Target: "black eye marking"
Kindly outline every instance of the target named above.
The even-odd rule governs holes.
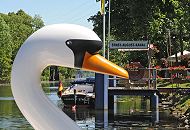
[[[82,66],[83,61],[85,53],[87,52],[91,54],[93,54],[97,52],[101,49],[103,45],[101,41],[94,40],[90,40],[76,39],[70,39],[66,41],[66,45],[73,51],[75,58],[75,67],[81,68]]]

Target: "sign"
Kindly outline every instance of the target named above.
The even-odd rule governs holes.
[[[127,70],[129,75],[129,79],[133,81],[137,81],[143,78],[145,72],[143,68],[145,68],[139,63],[141,62],[133,62],[129,64],[128,63],[125,67],[125,70]]]
[[[109,48],[112,49],[148,49],[148,41],[111,41],[109,45]]]

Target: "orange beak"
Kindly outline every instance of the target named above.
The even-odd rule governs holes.
[[[84,58],[82,67],[83,69],[97,72],[106,74],[120,77],[125,78],[129,78],[128,73],[127,71],[113,63],[109,61],[103,57],[98,54],[92,55],[87,52],[86,51]]]

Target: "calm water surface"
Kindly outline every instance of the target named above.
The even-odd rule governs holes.
[[[149,101],[143,98],[139,97],[118,97],[115,104],[115,111],[108,110],[110,111],[103,111],[91,109],[78,109],[75,111],[70,110],[72,109],[67,109],[63,108],[62,101],[57,97],[56,92],[56,88],[54,87],[48,88],[50,87],[44,87],[44,90],[49,99],[63,111],[79,125],[83,130],[90,129],[105,129],[107,130],[112,129],[116,130],[137,129],[169,129],[175,129],[179,126],[178,122],[169,115],[168,112],[159,112],[159,113],[148,111],[150,110],[149,105]],[[16,104],[12,95],[10,86],[0,86],[0,129],[5,130],[33,130],[32,126],[28,123],[19,110]],[[159,122],[157,121],[159,117]]]

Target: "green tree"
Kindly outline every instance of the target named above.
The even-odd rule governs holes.
[[[12,60],[13,61],[20,47],[29,36],[35,31],[39,29],[44,26],[44,24],[40,16],[38,15],[34,15],[36,16],[32,17],[24,12],[23,10],[19,10],[15,13],[13,12],[6,14],[4,14],[0,13],[0,15],[3,19],[8,29],[4,30],[3,32],[7,34],[9,34],[9,38],[7,38],[13,41],[10,45],[6,40],[5,37],[3,40],[1,36],[1,39],[4,44],[4,49],[2,46],[0,50],[0,51],[4,52],[7,49],[11,49],[11,57],[10,61]],[[6,71],[10,78],[10,69],[3,69],[3,71]],[[11,66],[11,62],[7,63],[9,62],[6,62],[7,66]],[[2,60],[1,62],[0,60],[0,64],[4,64],[5,66],[5,63],[2,63],[6,61]],[[5,78],[4,76],[6,75],[1,75],[0,78],[4,79]],[[3,54],[7,56],[7,57],[10,57],[9,54],[5,53]],[[0,55],[3,57],[5,56]],[[8,60],[10,58],[7,58],[7,59]],[[0,31],[2,31],[1,29]]]
[[[14,43],[13,42],[13,47],[12,47],[13,49],[12,60],[14,59],[16,55],[18,50],[20,47],[29,36],[34,32],[32,28],[32,17],[25,13],[24,11],[20,10],[16,13],[10,13],[8,14],[9,18],[7,22],[7,23],[9,26],[11,30],[11,35],[13,39]]]
[[[171,31],[171,40],[175,35],[175,40],[172,41],[172,54],[185,49],[188,49],[189,45],[189,40],[190,34],[189,36],[190,20],[190,0],[143,0],[144,1],[136,0],[111,0],[111,34],[114,38],[114,40],[148,40],[155,44],[159,50],[160,48],[160,53],[155,55],[156,59],[159,60],[163,57],[168,57],[168,38],[169,40],[168,32]],[[125,58],[124,62],[135,60],[141,61],[144,66],[147,62],[147,58],[143,58],[148,54],[140,52],[126,53],[122,54],[115,51],[110,54],[117,55],[116,58],[118,62]],[[92,21],[94,27],[94,31],[102,38],[102,17],[99,12],[87,20]],[[106,13],[106,21],[108,21],[108,13]],[[105,10],[108,12],[108,3]],[[106,25],[107,28],[107,22]]]
[[[160,53],[160,58],[169,56],[169,40],[167,39],[171,39],[171,45],[172,54],[176,53],[180,51],[183,52],[183,50],[188,49],[188,40],[187,36],[189,33],[189,17],[190,19],[189,10],[190,12],[189,4],[190,0],[182,0],[184,1],[176,0],[162,0],[156,7],[151,21],[150,22],[149,29],[149,33],[151,38],[154,43],[156,43],[162,53]],[[167,32],[170,32],[170,36],[168,35],[169,33]]]
[[[41,16],[37,15],[35,15],[32,20],[32,26],[34,30],[35,31],[43,27],[44,25],[44,23]]]
[[[1,14],[1,15],[4,19],[9,27],[10,27],[10,31],[12,38],[14,42],[12,48],[13,49],[12,60],[14,59],[16,55],[18,50],[20,47],[24,42],[31,34],[39,29],[44,26],[44,24],[41,17],[38,15],[34,15],[36,16],[32,17],[24,12],[23,10],[19,10],[15,13],[13,12],[6,14]]]
[[[11,62],[11,58],[12,50],[11,46],[12,44],[10,32],[10,28],[9,27],[1,16],[0,17],[0,81],[1,83],[9,81],[10,79]]]
[[[70,68],[59,67],[59,71],[60,75],[63,79],[69,79],[73,77],[74,76],[75,76],[76,69]]]
[[[153,9],[155,5],[155,4],[154,0],[145,0],[141,1],[137,0],[111,0],[111,34],[114,38],[114,40],[121,40],[125,41],[130,40],[148,40],[148,29],[149,22],[153,13]],[[112,56],[112,55],[116,55],[116,59],[114,59],[116,63],[124,62],[121,64],[125,64],[130,61],[134,60],[139,61],[146,65],[148,59],[143,57],[147,57],[147,53],[138,52],[130,53],[132,52],[119,53],[116,51],[111,51],[110,56],[110,60]],[[94,30],[101,38],[102,36],[102,17],[99,12],[95,15],[90,17],[88,20],[93,22]],[[108,13],[106,13],[106,22],[108,19]],[[134,57],[134,54],[138,56],[139,57]],[[106,10],[108,10],[108,7],[106,7]],[[107,22],[106,25],[107,27]]]

